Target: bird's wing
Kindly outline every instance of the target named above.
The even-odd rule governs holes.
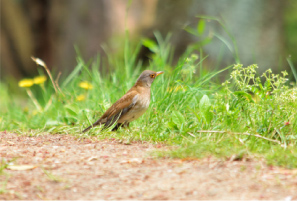
[[[84,130],[82,131],[83,133],[96,126],[100,124],[105,124],[105,127],[109,127],[110,126],[116,121],[129,111],[136,103],[138,99],[139,95],[140,94],[136,91],[134,90],[129,90],[127,93],[116,102],[103,114],[101,118]]]
[[[101,123],[105,123],[105,126],[108,127],[112,125],[113,123],[119,119],[128,112],[129,112],[131,108],[135,105],[138,99],[139,95],[137,91],[130,91],[122,97],[109,108],[103,115],[100,119],[102,120]]]

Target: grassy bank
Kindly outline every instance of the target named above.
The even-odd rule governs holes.
[[[292,168],[297,168],[297,151],[296,147],[297,135],[297,91],[296,84],[290,85],[286,78],[287,72],[275,76],[269,69],[262,75],[257,75],[257,65],[252,65],[247,67],[237,64],[224,69],[211,71],[206,68],[203,63],[204,58],[187,51],[175,66],[171,65],[172,51],[167,40],[157,36],[158,43],[143,39],[142,44],[148,47],[152,52],[150,65],[146,69],[165,72],[162,76],[158,77],[152,85],[151,103],[149,109],[142,117],[131,124],[129,130],[122,129],[117,132],[101,132],[99,127],[92,129],[86,134],[80,135],[80,131],[98,119],[109,106],[123,95],[132,86],[143,69],[142,64],[135,61],[140,46],[131,48],[127,40],[122,58],[110,54],[108,60],[109,73],[101,74],[99,68],[106,69],[106,63],[100,61],[100,57],[88,62],[77,56],[77,65],[72,73],[55,84],[56,74],[52,81],[47,74],[35,78],[20,82],[24,96],[18,97],[10,93],[6,84],[1,83],[0,94],[1,99],[0,108],[0,130],[35,135],[42,132],[68,134],[72,134],[80,136],[98,136],[102,137],[119,138],[129,142],[135,140],[161,142],[179,146],[177,150],[161,154],[165,156],[184,158],[198,158],[213,155],[217,157],[239,159],[254,157],[267,159],[267,163]],[[223,71],[230,71],[222,85],[218,78]],[[37,60],[38,68],[46,68],[42,61]]]

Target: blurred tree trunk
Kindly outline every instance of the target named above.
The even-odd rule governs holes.
[[[186,26],[190,26],[196,29],[199,18],[194,16],[203,15],[215,17],[221,20],[234,37],[237,44],[240,62],[246,65],[257,63],[262,70],[270,68],[277,70],[289,69],[284,59],[285,59],[284,50],[285,48],[283,26],[284,27],[283,13],[284,7],[284,1],[272,0],[245,0],[241,1],[235,0],[175,0],[173,5],[171,0],[163,0],[158,2],[157,16],[154,25],[150,30],[160,30],[164,37],[170,32],[174,33],[172,43],[176,50],[175,58],[177,59],[186,49],[188,45],[201,39],[202,35],[200,38],[190,34],[183,30]],[[234,58],[235,52],[232,41],[226,32],[218,22],[209,20],[206,25],[208,36],[213,36],[212,42],[201,48],[210,56],[208,59],[209,66],[215,66],[222,56],[220,67],[227,66],[237,62]],[[225,42],[232,47],[232,53],[227,47]],[[220,35],[226,42],[219,40]],[[146,35],[153,38],[152,33]]]
[[[3,0],[1,3],[1,73],[8,74],[8,72],[12,72],[15,76],[28,75],[32,69],[30,66],[30,56],[32,55],[34,48],[32,33],[29,20],[24,11],[21,4],[17,4],[15,1]]]
[[[284,27],[284,6],[287,1],[269,0],[207,0],[137,0],[133,1],[126,16],[128,0],[28,0],[1,0],[1,78],[11,75],[19,79],[25,76],[32,76],[37,74],[37,67],[29,57],[34,56],[38,57],[45,61],[49,67],[53,67],[64,74],[74,69],[76,62],[75,44],[77,46],[83,58],[87,61],[98,54],[105,55],[101,45],[105,43],[114,35],[123,40],[126,26],[129,30],[131,39],[137,39],[139,35],[154,38],[153,31],[160,30],[164,38],[169,32],[173,33],[172,44],[175,48],[175,62],[186,49],[188,45],[201,39],[188,33],[184,30],[185,26],[190,26],[196,29],[198,21],[197,15],[205,15],[214,16],[223,20],[226,26],[237,42],[241,63],[248,65],[256,62],[264,69],[270,68],[277,69],[284,66],[282,62],[285,50]],[[214,66],[223,67],[235,63],[233,55],[226,46],[217,36],[222,36],[228,44],[232,44],[230,38],[216,21],[207,21],[206,25],[207,31],[206,35],[213,36],[212,42],[201,48],[209,55],[208,66]],[[140,58],[145,58],[146,54],[145,50]],[[114,47],[119,49],[118,44],[113,43]]]
[[[90,1],[72,0],[63,1],[57,0],[53,0],[51,8],[50,25],[52,30],[51,39],[53,46],[53,55],[55,62],[55,68],[61,70],[68,72],[76,66],[76,53],[74,47],[77,46],[82,56],[86,61],[95,56],[97,53],[102,51],[101,45],[108,37],[108,33],[110,33],[110,27],[108,24],[108,18],[106,6],[107,0],[102,0],[98,1],[94,0]]]
[[[272,0],[245,0],[241,1],[233,0],[220,0],[222,1],[210,0],[206,1],[198,0],[193,7],[199,8],[196,12],[203,15],[216,16],[220,19],[222,19],[227,28],[234,37],[236,41],[240,58],[240,62],[246,65],[257,63],[262,71],[269,68],[277,70],[285,65],[282,60],[284,59],[284,34],[283,29],[284,23],[283,19],[284,1]],[[213,42],[205,47],[205,49],[209,55],[213,56],[213,60],[218,59],[222,49],[226,50],[222,57],[223,57],[223,64],[226,66],[235,62],[232,55],[233,55],[227,48],[217,37]],[[211,21],[209,24],[209,33],[216,33],[223,37],[230,45],[232,42],[226,33],[217,22]]]
[[[77,54],[74,47],[76,45],[83,58],[87,61],[91,58],[95,57],[98,53],[105,54],[101,45],[105,43],[114,35],[124,37],[125,29],[126,8],[128,4],[129,0],[88,0],[84,1],[78,0],[22,0],[18,1],[2,0],[1,13],[1,66],[0,77],[2,78],[6,75],[13,75],[18,79],[35,75],[37,74],[37,67],[30,58],[32,56],[38,57],[45,61],[49,68],[54,67],[56,71],[68,72],[75,68]],[[132,36],[139,32],[143,29],[152,25],[154,18],[157,0],[140,0],[134,2],[130,7],[129,14],[127,20],[127,26]]]

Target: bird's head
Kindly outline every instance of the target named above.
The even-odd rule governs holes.
[[[143,71],[137,80],[136,85],[141,85],[146,87],[150,87],[153,82],[157,76],[164,73],[163,71],[155,72],[150,70],[146,70],[144,71]]]

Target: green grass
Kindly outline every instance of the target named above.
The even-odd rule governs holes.
[[[162,153],[162,156],[181,158],[200,158],[208,156],[215,156],[221,158],[229,158],[235,155],[239,158],[247,157],[264,158],[270,164],[293,168],[297,168],[297,151],[296,147],[297,133],[297,87],[288,84],[285,71],[282,75],[275,75],[268,69],[260,78],[257,74],[257,64],[246,67],[239,65],[230,66],[222,70],[216,70],[210,71],[203,63],[204,59],[187,50],[174,67],[171,62],[173,50],[169,44],[169,38],[163,39],[156,33],[157,43],[147,39],[142,40],[142,44],[148,47],[152,52],[150,65],[146,69],[166,72],[155,80],[152,86],[150,107],[142,117],[130,124],[130,130],[121,129],[117,132],[101,131],[99,127],[92,129],[86,134],[79,134],[83,129],[98,119],[109,106],[123,95],[132,86],[143,69],[141,63],[137,63],[136,58],[140,44],[132,48],[126,39],[123,53],[119,56],[108,54],[108,61],[101,61],[99,56],[92,61],[85,62],[78,54],[76,67],[70,75],[62,79],[59,84],[61,91],[55,91],[49,78],[43,85],[34,85],[30,87],[33,97],[29,98],[26,94],[26,88],[19,89],[24,93],[22,97],[17,97],[10,92],[8,84],[1,83],[0,94],[1,99],[0,108],[0,130],[35,135],[42,132],[68,134],[72,134],[81,137],[96,136],[104,138],[108,137],[131,141],[135,140],[157,142],[178,146],[176,150],[170,152]],[[222,86],[218,79],[221,73],[226,70],[230,72]],[[94,88],[88,90],[78,87],[81,81],[89,82]],[[101,73],[99,69],[106,69],[107,65],[110,69],[108,73]]]
[[[13,159],[7,162],[6,159],[2,158],[0,161],[0,194],[3,194],[9,191],[7,188],[7,183],[9,179],[10,175],[4,171],[9,165],[9,163],[13,162],[16,159]]]

